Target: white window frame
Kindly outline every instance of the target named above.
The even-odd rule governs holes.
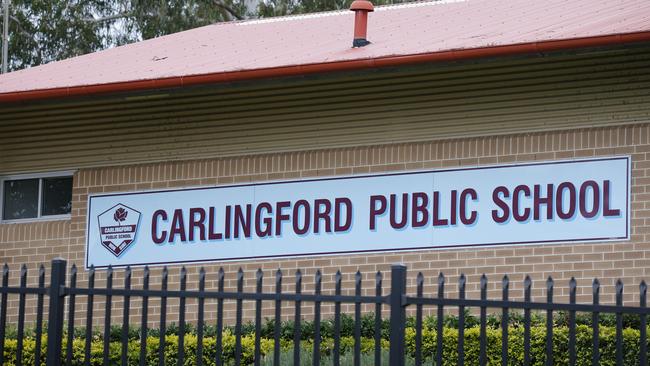
[[[50,215],[41,216],[42,206],[42,184],[44,178],[49,178],[68,177],[73,178],[75,171],[62,171],[39,173],[0,176],[0,224],[13,223],[20,223],[46,221],[63,220],[70,219],[72,214]],[[4,218],[4,191],[5,181],[18,180],[24,180],[27,179],[39,179],[38,196],[37,217],[20,219],[6,220]]]

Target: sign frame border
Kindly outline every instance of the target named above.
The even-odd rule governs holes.
[[[90,235],[89,235],[92,198],[185,191],[257,186],[320,181],[329,181],[402,175],[410,175],[460,171],[508,168],[514,167],[565,164],[584,162],[626,160],[626,180],[627,190],[625,210],[627,216],[626,225],[626,235],[621,237],[597,238],[562,240],[541,240],[472,244],[463,244],[444,246],[354,250],[347,251],[285,254],[230,258],[211,258],[195,260],[184,260],[169,262],[155,262],[98,266],[92,268],[97,269],[154,266],[171,266],[187,264],[213,263],[280,259],[331,256],[370,253],[405,252],[440,250],[454,250],[470,248],[498,247],[507,246],[524,246],[540,244],[559,244],[625,241],[630,240],[631,222],[631,155],[612,155],[614,156],[552,160],[546,160],[516,163],[491,164],[454,168],[428,169],[371,173],[352,175],[301,178],[285,180],[271,180],[262,182],[244,183],[238,183],[223,185],[178,187],[176,188],[88,194],[87,202],[86,237],[85,242],[84,269],[89,270],[88,261],[89,257]]]

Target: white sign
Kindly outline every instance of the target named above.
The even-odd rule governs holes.
[[[158,191],[95,195],[89,196],[88,211],[86,265],[98,268],[113,266],[164,264],[280,257],[515,244],[625,240],[629,238],[630,182],[630,157],[608,158],[384,174]]]

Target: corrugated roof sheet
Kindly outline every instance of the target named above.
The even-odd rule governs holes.
[[[363,48],[351,48],[354,14],[349,11],[330,12],[239,22],[220,23],[7,74],[0,77],[0,96],[40,90],[59,90],[83,87],[215,74],[227,75],[250,71],[292,67],[300,73],[300,67],[361,61],[375,66],[371,61],[384,58],[490,48],[534,43],[650,32],[650,0],[467,0],[426,2],[376,8],[369,16],[368,39],[373,43]],[[151,87],[162,85],[152,83]]]

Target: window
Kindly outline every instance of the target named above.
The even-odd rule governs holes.
[[[72,187],[72,173],[53,173],[39,176],[21,176],[0,178],[0,200],[2,211],[1,221],[39,219],[48,219],[68,216],[71,211]]]

